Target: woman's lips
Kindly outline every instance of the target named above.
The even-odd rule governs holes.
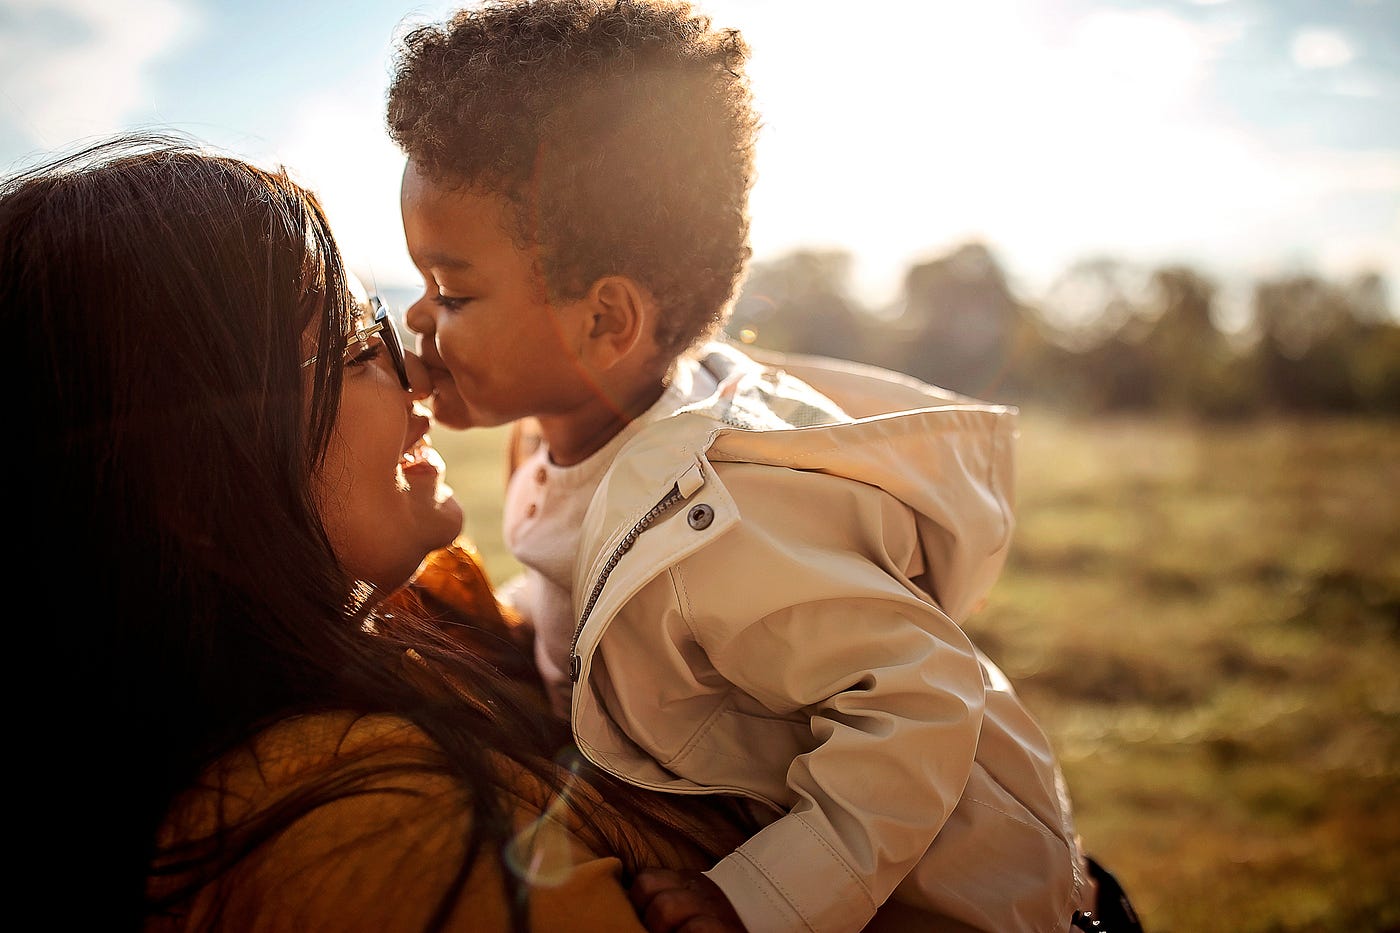
[[[445,463],[441,456],[431,445],[425,436],[405,452],[398,463],[405,475],[416,474],[442,475],[445,471]]]
[[[434,501],[441,505],[452,500],[455,492],[445,481],[445,462],[439,453],[429,445],[426,436],[407,451],[399,461],[399,470],[408,489],[427,486],[431,488]]]

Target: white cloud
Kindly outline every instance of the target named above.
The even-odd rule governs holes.
[[[1305,69],[1324,69],[1340,67],[1352,61],[1355,56],[1352,46],[1345,36],[1334,30],[1318,28],[1306,28],[1295,33],[1291,46],[1291,53],[1295,63]]]
[[[121,128],[139,108],[147,93],[145,72],[153,62],[191,33],[195,20],[191,10],[174,0],[3,0],[0,12],[12,25],[0,36],[0,88],[4,89],[3,107],[18,130],[39,147],[53,148],[76,138],[101,135]]]

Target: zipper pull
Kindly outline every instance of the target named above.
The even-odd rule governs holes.
[[[571,683],[577,683],[579,677],[581,665],[581,659],[577,653],[571,653],[570,658],[570,679]]]
[[[703,474],[699,463],[697,462],[678,478],[676,486],[682,498],[688,498],[704,484]]]

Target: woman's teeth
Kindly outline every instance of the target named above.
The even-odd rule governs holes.
[[[410,469],[419,465],[425,465],[432,466],[440,472],[444,469],[445,464],[440,455],[430,444],[425,437],[415,444],[401,456],[399,463],[400,469]]]

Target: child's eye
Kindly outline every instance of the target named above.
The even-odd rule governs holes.
[[[437,303],[442,307],[448,310],[457,310],[471,299],[464,297],[455,297],[444,295],[439,293],[432,298]]]
[[[348,355],[345,362],[346,367],[359,367],[371,364],[384,352],[384,346],[382,342],[376,337],[370,339],[363,349]],[[357,349],[360,345],[357,341],[351,349]]]

